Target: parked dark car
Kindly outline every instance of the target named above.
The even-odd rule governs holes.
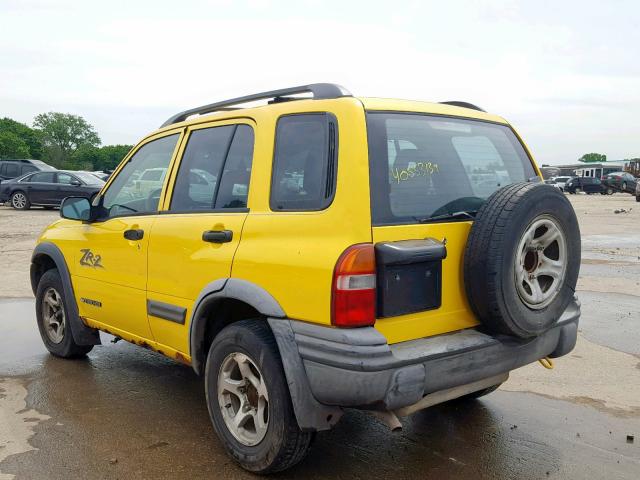
[[[53,171],[55,168],[39,160],[27,159],[22,159],[18,160],[0,160],[0,181],[4,181],[20,177],[28,173],[39,171]]]
[[[572,194],[582,191],[588,194],[603,193],[604,191],[603,185],[599,179],[594,177],[574,177],[567,182],[565,186],[565,192]]]
[[[10,201],[12,207],[24,210],[36,205],[47,208],[58,207],[63,199],[69,196],[82,196],[91,200],[103,186],[105,182],[92,175],[84,172],[54,171],[43,171],[29,174],[0,184],[0,203]]]
[[[638,181],[634,176],[627,172],[618,171],[610,173],[602,177],[602,182],[604,186],[606,193],[611,194],[616,191],[620,191],[624,193],[628,193],[635,194],[636,188]]]

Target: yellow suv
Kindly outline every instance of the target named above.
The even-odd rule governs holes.
[[[437,103],[356,97],[334,84],[315,84],[247,96],[188,110],[175,115],[131,150],[91,205],[86,198],[67,197],[61,205],[61,218],[42,233],[32,258],[31,276],[41,337],[51,354],[67,358],[85,355],[100,341],[99,330],[150,349],[190,366],[205,379],[206,398],[213,426],[230,455],[245,469],[261,473],[283,470],[303,459],[315,432],[332,428],[347,408],[368,409],[392,427],[400,426],[398,418],[440,402],[489,393],[506,380],[511,370],[544,358],[565,355],[575,346],[580,309],[574,294],[580,263],[580,236],[573,208],[558,189],[541,183],[539,171],[522,140],[505,120],[464,102]]]

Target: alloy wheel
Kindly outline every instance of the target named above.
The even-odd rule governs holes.
[[[268,391],[264,377],[254,361],[246,354],[235,352],[228,355],[223,361],[219,371],[217,384],[218,402],[227,428],[236,439],[245,446],[254,446],[260,443],[267,433],[269,422],[269,404]]]
[[[546,307],[555,299],[563,284],[567,266],[567,243],[564,233],[556,220],[548,215],[541,215],[533,220],[526,230],[518,246],[515,267],[515,278],[517,291],[521,299],[529,308],[538,310]]]
[[[17,209],[23,209],[26,205],[27,200],[25,195],[20,192],[16,192],[12,197],[12,206]]]
[[[57,344],[61,343],[64,338],[66,324],[66,320],[61,296],[55,288],[49,287],[45,292],[42,302],[42,311],[43,325],[47,336],[52,343]]]

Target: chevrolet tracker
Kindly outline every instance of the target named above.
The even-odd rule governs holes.
[[[332,428],[347,408],[370,410],[392,427],[399,425],[398,417],[455,398],[475,398],[491,392],[507,379],[510,371],[538,360],[566,355],[575,346],[580,309],[574,293],[580,265],[580,234],[574,210],[560,190],[540,182],[540,172],[522,139],[504,119],[465,102],[438,103],[354,97],[337,84],[315,84],[240,97],[177,113],[133,148],[95,198],[67,197],[61,205],[61,218],[42,233],[32,257],[31,276],[41,337],[50,353],[62,357],[85,356],[100,341],[99,330],[153,350],[190,366],[203,377],[212,425],[230,456],[247,470],[264,474],[289,468],[303,458],[316,432]],[[241,108],[257,100],[269,100],[262,106]]]

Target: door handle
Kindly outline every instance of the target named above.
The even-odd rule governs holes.
[[[140,229],[131,229],[124,231],[124,238],[128,240],[141,240],[144,236],[144,230]]]
[[[230,230],[211,230],[209,231],[205,231],[202,236],[202,240],[206,242],[217,243],[224,243],[231,242],[233,238],[233,232]]]

